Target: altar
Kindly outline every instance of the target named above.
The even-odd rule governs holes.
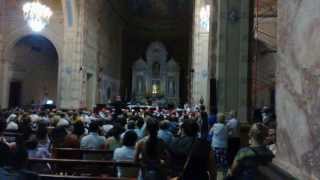
[[[153,42],[147,48],[145,56],[147,58],[143,59],[142,57],[135,61],[132,68],[132,95],[135,100],[142,102],[148,101],[152,101],[152,105],[163,104],[173,104],[177,105],[179,102],[179,75],[180,70],[179,66],[172,57],[168,59],[168,53],[166,47],[160,42]]]

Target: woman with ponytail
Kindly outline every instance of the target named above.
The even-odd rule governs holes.
[[[165,171],[166,160],[168,159],[168,152],[165,143],[160,139],[158,137],[159,124],[155,119],[151,118],[147,120],[146,129],[149,135],[142,139],[137,143],[136,148],[135,162],[140,163],[141,165],[141,169],[140,173],[139,180],[167,180],[167,175]]]

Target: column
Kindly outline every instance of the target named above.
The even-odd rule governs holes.
[[[4,58],[4,38],[3,34],[4,24],[4,14],[2,14],[0,13],[0,109],[2,108],[6,108],[7,104],[5,102],[4,97],[5,99],[4,90],[4,67],[5,63]],[[0,12],[5,12],[4,11],[4,5],[5,7],[4,1],[0,1]]]
[[[237,111],[238,117],[241,121],[247,121],[247,101],[248,67],[248,54],[249,32],[249,20],[250,0],[218,0],[217,9],[218,9],[217,26],[217,67],[216,71],[217,81],[217,90],[218,112],[227,112],[231,110]]]
[[[63,59],[58,62],[60,62],[59,71],[59,75],[58,106],[61,108],[72,109],[81,107],[83,103],[83,99],[86,98],[83,92],[83,88],[82,84],[84,80],[85,72],[83,60],[83,39],[84,35],[83,31],[84,17],[84,0],[78,1],[72,1],[72,5],[68,4],[66,6],[66,11],[74,11],[71,13],[67,12],[68,16],[74,16],[68,18],[69,22],[72,18],[72,22],[65,23]],[[65,1],[67,3],[71,2]]]
[[[192,65],[191,74],[192,78],[191,93],[191,98],[192,104],[198,104],[202,97],[204,101],[204,105],[209,106],[209,100],[210,96],[209,89],[209,53],[210,25],[211,5],[204,0],[195,0],[194,3],[194,13],[193,26],[192,47]]]

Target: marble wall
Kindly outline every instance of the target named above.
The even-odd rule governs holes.
[[[278,119],[277,140],[278,152],[276,156],[276,162],[283,168],[303,180],[316,180],[320,179],[320,123],[319,119],[320,115],[320,41],[320,0],[280,0],[278,10],[279,15],[278,24],[278,44],[279,48],[278,57],[279,55],[277,74],[277,113]]]

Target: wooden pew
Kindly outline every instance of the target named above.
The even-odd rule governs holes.
[[[5,136],[6,141],[10,143],[20,141],[22,141],[23,137],[23,134],[19,133],[16,131],[4,131],[3,134],[4,138]]]
[[[136,178],[124,178],[108,177],[97,177],[81,176],[66,176],[56,175],[42,174],[38,174],[39,180],[136,180]]]
[[[135,169],[139,170],[139,165],[132,162],[125,161],[119,162],[114,161],[90,160],[86,160],[64,159],[29,159],[28,164],[28,169],[37,173],[54,174],[72,175],[77,176],[98,176],[105,175],[113,177],[117,176],[116,175],[116,167],[123,167]],[[43,169],[47,166],[48,171],[44,172]],[[137,178],[137,174],[133,176]]]
[[[103,150],[94,150],[70,148],[55,148],[54,150],[53,148],[54,157],[58,159],[91,159],[90,157],[98,157],[99,160],[111,160],[113,156],[113,151]],[[97,159],[98,158],[94,158],[92,159]]]

